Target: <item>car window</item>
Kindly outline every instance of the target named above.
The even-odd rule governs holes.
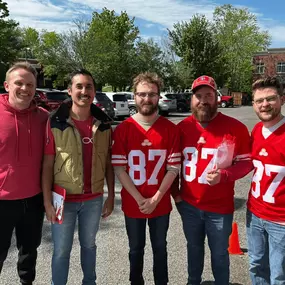
[[[124,94],[114,94],[113,96],[113,100],[114,102],[123,101],[123,102],[127,101],[126,95]]]
[[[98,102],[99,101],[111,101],[105,93],[102,93],[96,92],[96,96],[95,96]]]
[[[63,101],[69,97],[64,93],[62,92],[47,92],[46,95],[48,100],[56,100]]]
[[[175,94],[166,94],[165,97],[169,99],[176,99],[176,98]]]
[[[127,100],[132,100],[132,96],[133,95],[129,94],[124,95],[126,96]]]

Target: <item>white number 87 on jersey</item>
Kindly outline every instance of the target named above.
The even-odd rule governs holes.
[[[156,149],[149,149],[147,157],[146,156],[141,150],[131,150],[128,156],[129,171],[129,175],[132,180],[134,184],[134,185],[139,186],[147,182],[148,185],[158,185],[158,175],[166,159],[166,150]],[[155,161],[156,157],[158,157],[158,160],[155,166],[149,179],[148,180],[146,176],[147,170],[146,172],[147,161]],[[139,163],[138,164],[134,164],[134,158],[138,158],[139,159]],[[138,172],[138,177],[140,178],[135,178],[135,172]]]

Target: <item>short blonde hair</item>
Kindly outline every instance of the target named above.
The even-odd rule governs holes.
[[[161,78],[155,73],[148,72],[142,73],[141,73],[135,77],[133,81],[133,85],[134,93],[136,93],[138,83],[145,82],[150,83],[156,85],[158,90],[158,94],[160,94],[160,92],[163,87],[163,82]]]
[[[14,64],[13,64],[6,73],[6,79],[4,80],[8,81],[9,77],[10,74],[14,71],[19,69],[23,69],[33,74],[36,80],[37,80],[37,74],[38,74],[36,70],[30,63],[26,62],[18,62]]]
[[[274,76],[272,77],[268,76],[268,77],[257,79],[252,85],[252,90],[253,96],[254,98],[255,91],[258,89],[262,89],[270,87],[271,88],[275,88],[279,96],[283,96],[283,86],[278,77]]]

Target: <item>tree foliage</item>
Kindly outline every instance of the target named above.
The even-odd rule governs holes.
[[[159,44],[152,39],[144,40],[140,37],[139,30],[135,23],[135,19],[129,17],[127,13],[123,11],[119,14],[105,8],[100,12],[93,12],[91,20],[78,20],[74,22],[76,28],[64,33],[58,33],[43,30],[39,31],[30,27],[20,29],[15,21],[8,19],[9,13],[7,3],[0,0],[0,65],[11,63],[18,57],[35,57],[43,67],[46,76],[55,79],[54,86],[63,85],[67,75],[73,70],[79,68],[86,68],[94,75],[99,86],[107,84],[112,86],[114,90],[118,89],[123,90],[130,85],[133,77],[140,72],[149,71],[157,72],[164,80],[167,86],[182,90],[190,87],[194,78],[204,74],[213,76],[220,87],[226,86],[235,91],[249,91],[252,78],[252,56],[255,52],[266,49],[270,43],[270,37],[268,32],[260,30],[255,15],[243,8],[236,8],[231,5],[223,5],[215,9],[212,22],[208,21],[205,15],[194,15],[189,21],[176,23],[168,33],[165,46]]]
[[[168,30],[169,36],[171,40],[173,49],[180,58],[182,59],[184,66],[188,66],[193,72],[194,78],[204,74],[215,76],[220,69],[221,62],[220,59],[220,47],[212,31],[213,27],[204,15],[194,15],[189,22],[181,22],[174,24],[173,30]]]
[[[254,53],[266,49],[270,43],[270,37],[267,31],[261,31],[258,25],[256,16],[248,11],[246,8],[236,8],[228,4],[215,8],[214,15],[215,33],[218,41],[219,41],[222,51],[222,56],[225,70],[227,71],[227,78],[226,85],[231,89],[235,91],[250,91],[250,89],[252,78],[252,57]]]
[[[88,49],[88,67],[102,83],[108,83],[114,87],[122,88],[128,84],[131,76],[132,76],[132,63],[133,59],[135,42],[138,38],[139,31],[134,22],[134,18],[130,19],[126,12],[121,12],[121,15],[116,15],[115,12],[104,8],[102,13],[94,12],[85,38]]]
[[[18,55],[22,48],[21,38],[20,35],[20,31],[18,27],[18,23],[13,20],[8,19],[9,13],[7,3],[0,0],[0,56],[0,63],[7,65],[15,60],[18,56]]]

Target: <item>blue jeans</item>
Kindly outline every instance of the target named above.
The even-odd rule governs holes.
[[[228,242],[232,227],[233,214],[221,214],[203,211],[191,205],[184,201],[182,201],[176,205],[182,219],[184,233],[187,241],[188,271],[188,281],[187,285],[197,285],[201,283],[204,264],[204,248],[205,238],[207,234],[209,247],[211,252],[211,265],[216,285],[229,285],[229,265]]]
[[[63,219],[64,217],[63,224],[52,224],[52,238],[54,246],[52,261],[52,285],[63,285],[67,284],[70,258],[70,254],[72,247],[75,228],[77,218],[78,216],[78,232],[81,251],[80,255],[83,274],[83,279],[82,284],[87,285],[92,285],[96,284],[96,275],[95,271],[96,261],[96,246],[95,242],[101,216],[103,197],[100,196],[95,199],[83,202],[69,202],[65,203]]]
[[[247,229],[248,249],[250,265],[250,276],[253,285],[285,285],[285,225],[280,225],[257,217],[248,210],[247,213]]]
[[[167,251],[167,240],[166,242],[168,227],[169,229],[169,214],[157,217],[148,219],[149,230],[151,243],[153,252],[153,270],[155,285],[167,285],[168,281]],[[143,276],[144,250],[146,239],[146,223],[147,219],[132,218],[125,216],[125,220],[127,233],[129,241],[129,247],[130,275],[129,279],[132,285],[143,285],[144,281]]]

